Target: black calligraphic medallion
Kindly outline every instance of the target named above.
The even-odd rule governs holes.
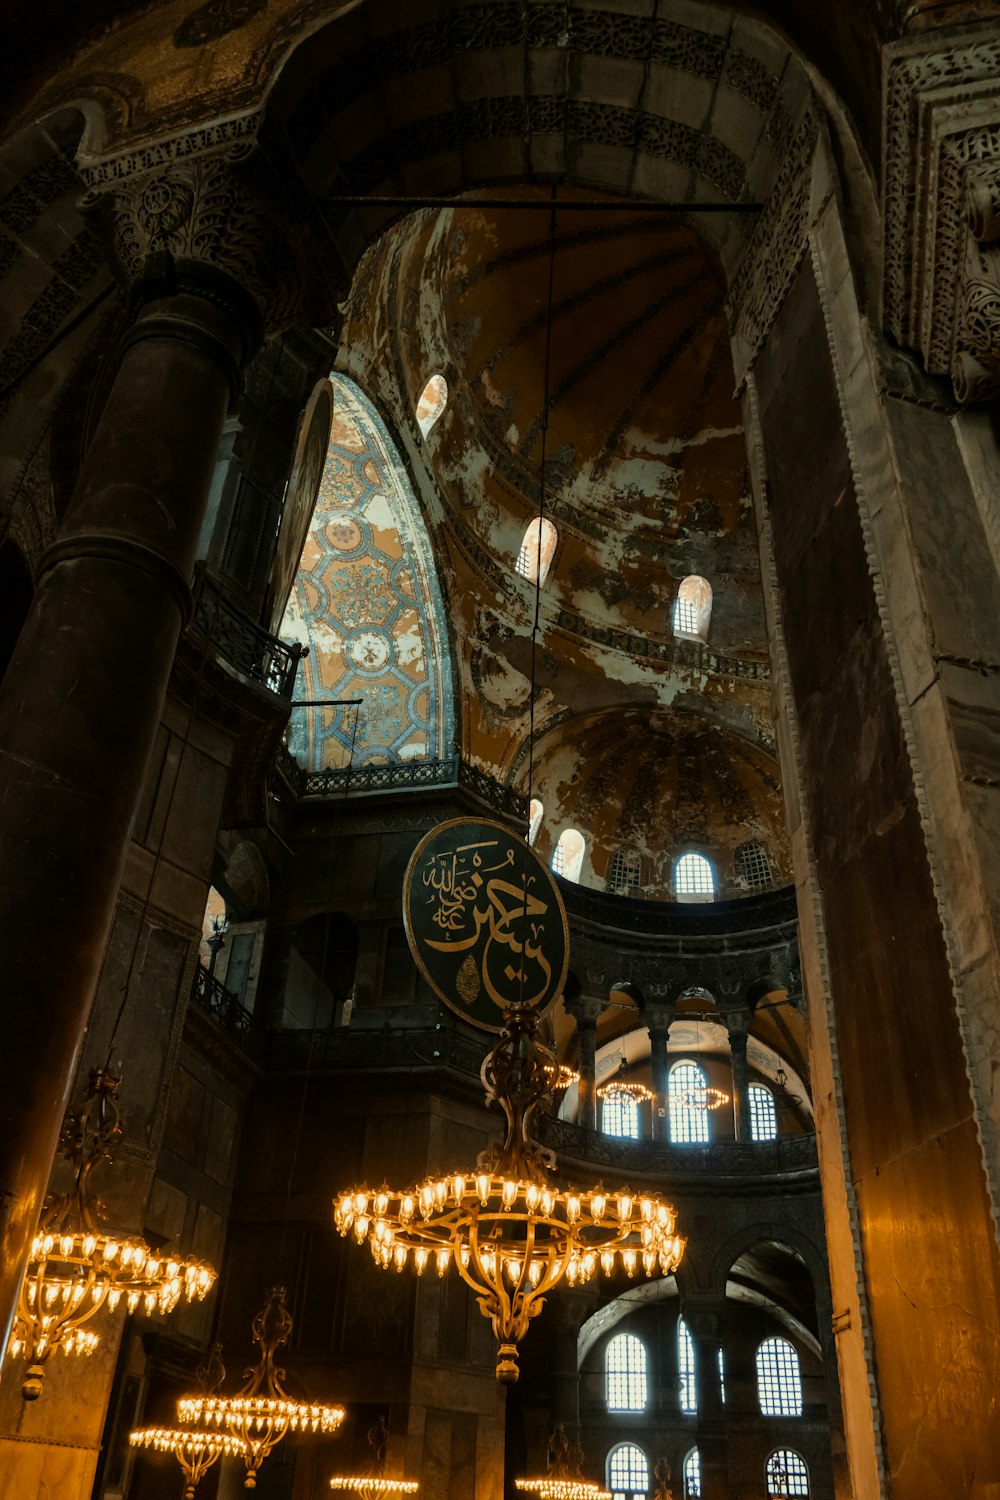
[[[408,942],[418,968],[432,989],[446,1004],[476,1026],[489,1031],[501,1031],[508,1005],[521,1002],[543,1013],[561,994],[569,962],[568,926],[561,897],[549,870],[521,837],[493,821],[462,818],[443,823],[426,835],[414,851],[403,882],[403,913]]]

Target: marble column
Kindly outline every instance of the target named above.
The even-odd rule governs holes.
[[[725,1318],[724,1302],[715,1297],[706,1300],[689,1298],[682,1301],[682,1314],[688,1327],[694,1348],[697,1407],[696,1428],[701,1470],[701,1500],[729,1500],[728,1449],[724,1406],[719,1375],[718,1361]]]
[[[652,1116],[652,1135],[654,1140],[666,1141],[670,1140],[668,1085],[669,1070],[668,1047],[669,1022],[665,1019],[652,1019],[647,1028],[650,1041],[651,1083],[653,1098],[651,1102]]]
[[[596,1068],[596,1020],[586,1016],[577,1016],[576,1021],[579,1040],[579,1051],[578,1068],[580,1076],[578,1088],[577,1123],[591,1130],[597,1129],[597,1103],[595,1074]]]
[[[735,1133],[737,1141],[752,1141],[752,1135],[748,1081],[747,1047],[748,1035],[746,1031],[739,1028],[730,1028],[729,1035],[731,1055],[733,1090],[733,1104],[735,1120]]]
[[[226,412],[238,389],[241,368],[259,346],[263,333],[258,303],[231,275],[202,262],[175,260],[165,253],[151,258],[131,297],[132,321],[122,343],[118,372],[94,435],[62,531],[45,557],[33,605],[0,690],[0,937],[5,958],[5,1034],[11,1062],[0,1098],[0,1350],[5,1349],[21,1272],[42,1201],[114,910],[126,846],[189,598],[196,546]]]

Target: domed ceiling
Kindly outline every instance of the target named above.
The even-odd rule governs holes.
[[[622,213],[618,201],[594,196],[594,209],[557,211],[553,239],[545,192],[529,187],[506,195],[542,203],[541,209],[468,206],[413,215],[388,230],[364,260],[345,312],[338,364],[360,383],[398,431],[438,553],[462,702],[461,742],[464,755],[523,792],[544,792],[547,814],[578,826],[592,840],[588,879],[601,886],[614,846],[639,840],[650,871],[648,895],[665,898],[671,854],[702,843],[729,869],[738,844],[761,838],[786,869],[761,582],[741,413],[731,364],[721,271],[689,224],[647,209]],[[676,639],[670,616],[681,580],[694,573],[709,580],[714,598],[706,643]],[[544,513],[559,529],[552,565],[536,602],[535,586],[514,569],[523,536],[544,498]],[[447,381],[448,404],[426,436],[417,427],[414,409],[430,376]],[[543,430],[547,364],[550,420]]]
[[[779,784],[772,759],[739,736],[715,728],[694,715],[625,709],[603,713],[586,721],[570,720],[538,746],[533,793],[544,809],[534,847],[547,859],[560,833],[570,825],[586,831],[586,852],[579,882],[605,889],[615,851],[634,850],[640,857],[639,897],[662,900],[670,898],[673,855],[691,849],[706,855],[712,863],[720,900],[746,895],[749,885],[735,861],[736,850],[750,842],[764,846],[773,886],[788,880],[789,862]]]

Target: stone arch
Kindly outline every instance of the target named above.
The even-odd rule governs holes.
[[[789,1251],[803,1262],[811,1277],[814,1293],[818,1298],[827,1281],[823,1251],[810,1236],[791,1223],[782,1222],[748,1223],[736,1230],[716,1246],[706,1268],[706,1288],[724,1295],[730,1270],[740,1255],[760,1244],[771,1244]]]
[[[404,0],[384,0],[376,35],[366,23],[369,6],[353,7],[298,43],[272,88],[267,108],[292,140],[308,187],[317,199],[419,191],[450,195],[505,181],[557,180],[672,201],[745,203],[766,198],[813,97],[808,75],[797,54],[766,23],[711,7],[688,11],[684,23],[637,15],[608,16],[578,5],[513,12],[503,5],[451,6],[429,21],[416,21]],[[330,215],[348,266],[389,215],[385,209],[330,205]],[[746,121],[737,150],[719,132],[694,125],[676,100],[693,92],[698,98],[697,118],[714,120],[737,113]],[[577,59],[586,84],[566,99],[561,61]],[[722,216],[702,215],[707,238],[720,247],[730,230]],[[683,74],[686,90],[669,89],[668,79]],[[319,99],[338,101],[334,112]],[[486,97],[482,79],[494,80]]]

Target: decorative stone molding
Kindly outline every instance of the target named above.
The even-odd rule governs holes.
[[[947,48],[929,39],[899,43],[887,50],[883,151],[884,318],[886,329],[897,341],[919,353],[929,374],[949,376],[960,403],[989,399],[1000,391],[1000,31],[995,27]]]
[[[807,249],[809,228],[815,217],[812,188],[812,165],[820,131],[819,117],[808,108],[798,126],[772,190],[750,238],[732,282],[728,300],[737,379],[741,381],[765,341]]]
[[[136,282],[149,256],[168,251],[176,260],[205,262],[227,273],[256,298],[270,331],[282,328],[295,319],[304,303],[303,283],[288,224],[280,220],[267,190],[257,180],[256,138],[260,122],[257,116],[243,116],[83,167],[82,174],[89,190],[81,203],[82,211],[101,215],[113,243],[118,269],[129,284]]]

